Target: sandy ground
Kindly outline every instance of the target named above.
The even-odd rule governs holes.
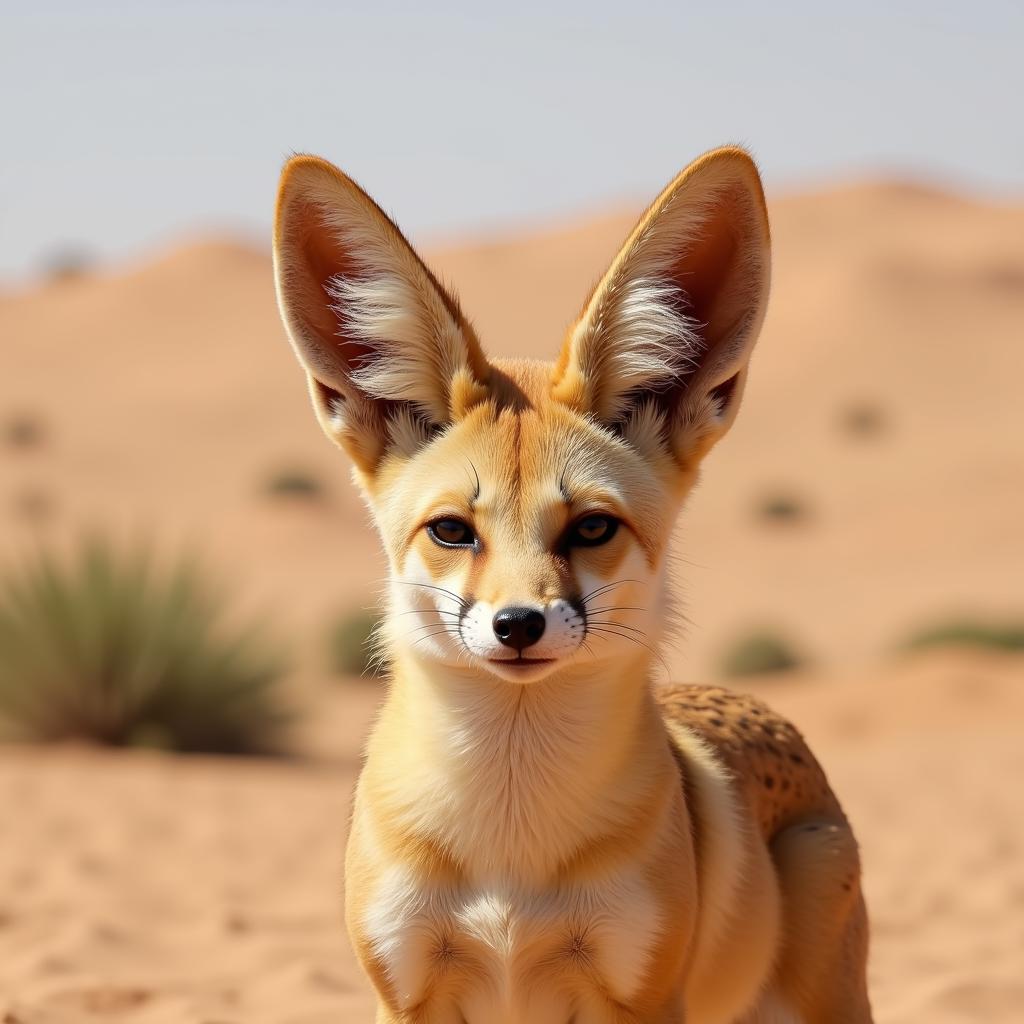
[[[348,802],[361,740],[378,691],[353,683],[336,691],[318,738],[334,745],[329,758],[289,764],[12,748],[0,751],[0,804],[4,809],[0,850],[0,1019],[6,1024],[93,1024],[101,1020],[154,1024],[327,1024],[372,1021],[372,999],[347,947],[341,922],[341,861]],[[865,679],[836,681],[801,679],[758,686],[759,693],[796,720],[821,756],[861,839],[873,932],[871,975],[877,1021],[891,1024],[1016,1023],[1024,997],[1024,742],[1024,662],[957,655],[919,659]]]

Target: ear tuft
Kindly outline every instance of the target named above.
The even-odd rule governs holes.
[[[465,364],[465,344],[461,326],[442,303],[435,309],[424,309],[421,295],[404,278],[388,274],[361,276],[339,274],[329,279],[324,287],[339,326],[339,336],[351,339],[366,348],[352,360],[349,381],[368,398],[411,403],[428,422],[434,424],[447,422],[450,410],[449,392],[451,380]],[[424,387],[424,368],[431,361],[437,378],[435,387]]]
[[[569,341],[575,353],[578,395],[575,401],[604,423],[619,422],[632,406],[632,398],[637,395],[666,392],[695,369],[703,345],[696,324],[685,312],[685,297],[677,286],[655,279],[638,278],[613,283],[602,297],[601,307],[579,322]],[[574,384],[564,376],[556,387],[555,396],[563,399]]]

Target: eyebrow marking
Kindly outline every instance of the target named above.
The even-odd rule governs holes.
[[[474,464],[470,459],[469,464],[472,470],[475,482],[475,488],[473,493],[470,498],[471,507],[479,499],[481,491],[481,484],[479,475]]]
[[[567,462],[561,474],[559,481],[559,490],[564,501],[568,505],[572,505],[572,495],[565,481],[566,474],[569,468],[569,463]]]

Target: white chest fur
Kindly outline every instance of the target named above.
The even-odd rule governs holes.
[[[626,1004],[640,987],[663,925],[654,893],[638,869],[631,867],[594,885],[573,885],[545,891],[519,889],[499,883],[473,886],[425,884],[406,868],[397,864],[382,874],[362,919],[366,938],[390,980],[398,1007],[404,1010],[420,1007],[428,1021],[464,1021],[468,1024],[507,1024],[528,1020],[535,1024],[564,1024],[571,1018],[579,1024],[597,1024],[610,1019],[609,999]]]

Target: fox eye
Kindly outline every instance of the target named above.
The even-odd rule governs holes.
[[[463,547],[472,546],[477,538],[473,530],[467,523],[455,518],[442,518],[426,525],[427,533],[435,543],[445,547]]]
[[[609,515],[598,514],[586,515],[576,522],[570,529],[567,539],[569,547],[592,547],[601,545],[610,541],[617,531],[619,526],[619,520]]]

